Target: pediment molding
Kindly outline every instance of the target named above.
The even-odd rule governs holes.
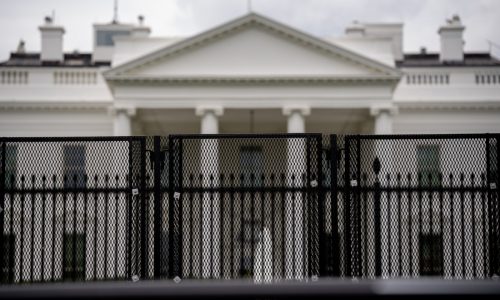
[[[141,76],[129,74],[132,72],[137,71],[160,62],[168,58],[196,48],[199,48],[206,44],[216,41],[234,33],[250,27],[255,28],[259,28],[282,37],[294,43],[303,45],[313,50],[319,51],[343,60],[353,64],[358,65],[376,72],[378,76],[371,76],[372,80],[401,78],[401,72],[395,68],[350,51],[339,46],[325,41],[254,13],[252,13],[187,39],[178,42],[133,60],[104,72],[105,78],[110,81],[114,81],[122,79],[151,80],[155,78],[141,78]],[[190,77],[178,77],[174,80],[200,80]],[[157,76],[153,76],[163,80],[173,80]],[[231,80],[241,81],[241,78],[235,78]],[[263,81],[267,80],[265,74],[263,74]],[[274,75],[273,80],[281,79]],[[359,76],[361,80],[363,76]],[[305,80],[309,80],[306,76]]]
[[[212,76],[178,76],[174,77],[168,76],[139,76],[132,75],[128,76],[121,76],[113,78],[113,82],[118,83],[129,83],[133,82],[138,83],[168,83],[172,84],[181,83],[190,83],[194,84],[199,83],[230,83],[253,84],[257,83],[261,84],[272,83],[281,83],[285,84],[290,83],[315,83],[319,84],[324,83],[346,83],[381,82],[393,83],[399,81],[400,77],[396,76],[379,76],[375,75],[369,76],[289,76]]]

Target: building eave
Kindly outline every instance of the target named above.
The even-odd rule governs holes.
[[[91,111],[105,110],[114,103],[108,100],[107,101],[103,100],[104,101],[73,101],[69,102],[57,101],[42,101],[44,102],[36,101],[0,101],[0,110],[64,110]]]
[[[321,83],[344,82],[383,82],[396,83],[400,80],[400,76],[382,76],[378,75],[368,76],[318,76],[314,75],[308,76],[160,76],[135,76],[117,75],[105,78],[111,83],[122,83],[120,82],[131,83],[159,82],[166,83],[249,83]]]

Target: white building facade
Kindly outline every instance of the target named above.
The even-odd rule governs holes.
[[[463,53],[463,26],[456,16],[439,29],[441,40],[441,53],[404,54],[402,50],[403,24],[354,24],[346,29],[346,36],[333,39],[321,39],[252,13],[191,37],[183,38],[152,38],[140,19],[139,25],[114,23],[94,25],[94,51],[90,53],[62,53],[64,28],[56,25],[48,18],[41,29],[42,53],[26,53],[22,46],[0,65],[0,137],[81,136],[111,136],[238,133],[301,133],[310,132],[346,134],[469,133],[500,133],[500,61],[487,53]],[[108,225],[94,194],[95,204],[87,204],[87,198],[73,192],[60,203],[55,195],[48,195],[53,213],[37,215],[23,225],[27,215],[20,203],[32,200],[26,211],[33,212],[38,200],[35,195],[17,196],[16,187],[24,195],[25,179],[33,190],[42,179],[42,188],[51,180],[52,188],[102,188],[102,174],[118,174],[112,183],[118,188],[137,187],[124,179],[127,173],[134,174],[132,161],[138,153],[129,140],[123,139],[110,144],[105,141],[65,141],[58,144],[47,140],[38,144],[4,142],[6,185],[5,210],[10,243],[27,252],[19,254],[21,262],[46,251],[64,252],[71,238],[74,250],[80,242],[83,255],[94,258],[75,268],[77,258],[60,258],[57,266],[43,270],[44,262],[13,263],[12,281],[27,281],[30,267],[38,270],[34,279],[60,278],[66,273],[88,279],[125,276],[128,256],[117,249],[109,249],[108,243],[123,248],[137,246],[140,240],[126,239],[124,216],[131,210],[123,204],[136,195],[127,190],[113,194],[117,204],[108,204],[108,194],[104,194],[105,210],[117,218]],[[303,178],[308,162],[305,139],[274,141],[274,149],[263,141],[247,143],[205,139],[184,144],[191,156],[182,158],[184,182],[190,177],[187,170],[200,175],[199,187],[207,189],[220,185],[218,174],[243,174],[239,185],[249,187],[248,175],[273,173],[269,170],[289,176],[280,183],[287,188],[308,185]],[[261,242],[251,246],[252,254],[242,251],[234,260],[242,272],[253,273],[258,281],[268,281],[271,271],[284,265],[282,277],[301,279],[307,274],[306,231],[314,226],[306,221],[305,210],[312,196],[301,193],[275,198],[285,213],[279,239],[271,241],[270,234],[278,229],[271,224],[278,214],[258,214],[246,212],[249,218],[235,229],[244,237],[246,224],[261,220]],[[408,174],[415,171],[434,175],[455,173],[458,161],[479,177],[493,163],[485,153],[490,145],[477,146],[478,140],[462,142],[463,151],[456,151],[452,142],[411,140],[404,148],[392,143],[367,143],[362,150],[366,155],[359,172],[372,172],[372,159],[380,158],[385,172]],[[414,275],[412,250],[418,251],[416,218],[423,215],[431,223],[439,217],[446,229],[420,228],[417,234],[438,235],[453,248],[462,241],[475,240],[481,245],[462,258],[487,261],[491,254],[486,249],[484,206],[470,205],[470,225],[482,234],[472,237],[463,233],[453,239],[454,225],[466,218],[439,214],[443,209],[430,204],[428,211],[417,216],[411,200],[399,210],[407,212],[408,221],[394,221],[387,215],[394,211],[391,193],[381,197],[382,213],[379,219],[391,221],[382,231],[383,250],[390,249],[397,234],[409,237],[409,265],[399,265],[405,274]],[[197,256],[200,267],[195,277],[224,277],[217,272],[208,274],[221,261],[221,251],[237,239],[224,237],[219,214],[228,203],[222,195],[214,196],[205,190],[197,200],[202,204],[189,211],[201,225],[184,233],[184,246],[192,235],[202,241],[198,249],[185,256],[184,263]],[[453,259],[441,263],[441,274],[450,279],[458,271],[467,279],[486,272],[487,266],[455,269]],[[24,244],[24,226],[44,228],[44,222],[50,222],[53,228],[35,237],[35,230],[28,234],[33,242]],[[279,247],[282,251],[283,263],[258,260]],[[388,255],[382,273],[386,278],[394,275],[386,265],[396,264],[397,257]],[[445,211],[453,212],[456,208],[451,194],[445,197]],[[315,171],[331,174],[325,165],[331,149],[320,149],[328,152],[313,155],[324,157],[325,169]],[[109,258],[115,261],[96,272],[100,262]],[[364,235],[373,237],[372,224],[368,223]],[[144,159],[141,167],[152,170],[153,164]],[[369,254],[376,252],[371,245],[361,250]],[[165,169],[158,171],[162,187]],[[142,273],[153,273],[153,268],[144,267]],[[251,249],[238,239],[240,249]],[[255,262],[244,266],[245,256]],[[69,185],[62,177],[75,178]],[[415,156],[407,157],[406,151],[415,151]],[[366,273],[375,277],[375,268]],[[110,179],[104,179],[104,187],[108,187]],[[45,237],[53,242],[45,247]],[[182,195],[184,202],[194,198]],[[294,247],[283,240],[294,240]],[[334,199],[324,205],[335,206]],[[391,226],[400,230],[390,234]],[[91,182],[81,181],[87,175]],[[153,252],[153,244],[145,251]],[[168,230],[161,227],[160,235]]]
[[[42,44],[41,53],[27,53],[22,47],[0,66],[0,136],[62,136],[165,135],[173,133],[254,133],[316,132],[344,134],[456,133],[500,132],[500,61],[487,53],[463,53],[463,26],[457,16],[440,28],[441,52],[437,53],[404,54],[402,50],[403,24],[368,24],[356,23],[347,28],[344,37],[321,39],[252,13],[191,37],[183,38],[149,38],[150,30],[141,21],[139,25],[114,23],[94,25],[94,52],[86,53],[62,53],[64,28],[56,25],[49,19],[40,28]]]

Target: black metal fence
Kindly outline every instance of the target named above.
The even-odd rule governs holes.
[[[173,135],[166,137],[30,138],[0,138],[1,169],[0,192],[0,283],[180,278],[199,279],[251,279],[256,282],[270,282],[280,280],[309,280],[317,277],[410,278],[437,276],[444,278],[488,278],[500,273],[500,227],[498,134],[461,135],[323,136],[319,134],[278,134],[274,135]]]

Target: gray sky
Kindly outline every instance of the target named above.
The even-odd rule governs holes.
[[[488,39],[500,45],[500,0],[310,0],[252,0],[252,7],[254,11],[291,26],[320,37],[342,35],[345,27],[354,20],[365,22],[404,22],[404,48],[406,52],[417,51],[423,45],[430,51],[437,51],[439,47],[438,27],[454,14],[458,13],[466,26],[465,37],[467,51],[488,51]],[[92,23],[112,21],[114,0],[0,0],[0,26],[1,30],[0,61],[5,60],[11,51],[15,50],[20,39],[26,40],[27,51],[40,51],[40,40],[38,26],[43,23],[43,17],[55,11],[57,23],[65,26],[64,49],[69,52],[77,49],[81,52],[92,50]],[[119,0],[119,20],[123,22],[136,22],[138,14],[144,15],[146,24],[152,27],[152,36],[182,36],[191,35],[247,13],[247,0]],[[492,50],[496,57],[500,56],[500,48]]]

